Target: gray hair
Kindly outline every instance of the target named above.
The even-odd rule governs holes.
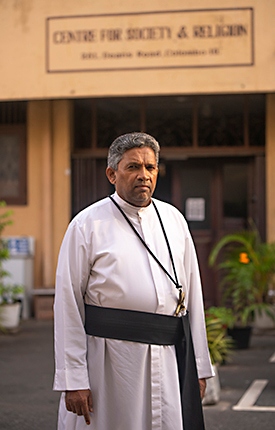
[[[108,154],[107,163],[108,167],[110,167],[115,170],[117,170],[119,162],[120,162],[125,152],[133,148],[149,147],[153,150],[156,158],[156,162],[158,166],[160,148],[159,144],[155,138],[145,133],[139,132],[132,132],[120,136],[116,138],[110,146]]]

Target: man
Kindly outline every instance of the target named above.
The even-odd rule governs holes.
[[[54,389],[63,391],[60,404],[58,430],[85,430],[90,423],[93,430],[186,430],[183,407],[188,401],[183,382],[179,380],[180,367],[183,361],[177,346],[162,339],[158,343],[149,339],[156,323],[147,322],[147,317],[161,320],[155,336],[161,338],[166,330],[162,322],[181,324],[181,319],[174,316],[178,303],[179,290],[185,293],[185,305],[189,312],[199,379],[199,384],[190,383],[199,386],[203,398],[207,378],[213,376],[206,340],[201,286],[197,261],[192,240],[185,221],[179,211],[170,205],[152,198],[158,176],[159,145],[154,138],[144,133],[130,133],[117,138],[110,147],[108,157],[107,177],[116,189],[114,195],[95,203],[78,214],[69,225],[60,250],[56,279],[55,320],[56,369]],[[132,319],[137,317],[139,322],[136,327]],[[130,332],[130,337],[124,334],[125,330]],[[197,412],[191,410],[195,419]]]

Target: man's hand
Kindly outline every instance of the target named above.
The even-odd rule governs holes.
[[[200,395],[202,400],[204,398],[206,387],[206,380],[204,377],[203,379],[199,379]]]
[[[66,391],[65,397],[66,407],[68,411],[75,413],[80,416],[83,415],[87,425],[90,425],[90,417],[89,413],[94,411],[93,410],[93,404],[91,391],[88,389],[84,390],[68,391]]]

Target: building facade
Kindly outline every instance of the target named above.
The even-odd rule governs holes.
[[[81,209],[112,191],[105,177],[107,148],[115,137],[125,132],[141,130],[154,135],[161,144],[160,174],[155,196],[172,203],[186,216],[195,241],[201,268],[206,306],[219,303],[219,296],[215,278],[207,263],[209,252],[216,240],[225,233],[245,228],[249,219],[253,219],[264,239],[275,241],[275,202],[272,197],[275,184],[275,65],[274,51],[275,30],[272,18],[275,12],[275,1],[198,0],[183,2],[176,0],[166,2],[158,0],[134,2],[124,0],[112,3],[106,0],[90,2],[86,0],[72,1],[24,0],[20,2],[1,2],[0,50],[1,54],[0,81],[0,199],[5,200],[14,213],[14,224],[7,229],[7,235],[35,237],[34,284],[36,290],[45,289],[45,294],[35,296],[35,312],[38,317],[51,315],[52,291],[59,247],[69,221]]]

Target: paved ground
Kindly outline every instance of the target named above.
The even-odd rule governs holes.
[[[54,366],[53,357],[53,324],[49,321],[39,321],[32,320],[28,321],[23,321],[19,332],[12,335],[0,334],[0,430],[54,430],[56,427],[56,422],[59,394],[52,391],[53,373]]]
[[[232,361],[219,368],[220,383],[222,388],[220,401],[217,405],[204,407],[204,412],[206,424],[206,430],[273,430],[275,419],[275,362],[274,358],[275,348],[275,331],[260,331],[253,335],[249,349],[235,351]],[[266,387],[261,391],[257,392],[250,387],[256,381],[266,381]],[[249,405],[245,411],[241,404],[239,410],[232,409],[239,403],[245,393],[247,395],[246,402]],[[274,362],[269,360],[273,358]]]
[[[0,334],[0,430],[55,430],[58,404],[59,394],[52,391],[53,374],[54,370],[53,351],[53,325],[51,321],[40,321],[30,320],[21,322],[20,332],[13,334]],[[268,384],[259,397],[255,402],[256,406],[275,407],[275,363],[269,362],[270,358],[275,351],[275,332],[260,332],[253,336],[250,349],[236,351],[232,362],[220,367],[219,372],[222,388],[220,401],[217,405],[204,407],[206,430],[261,430],[274,430],[275,413],[268,410],[261,412],[253,409],[249,411],[236,411],[231,408],[237,403],[255,379],[268,380]]]

